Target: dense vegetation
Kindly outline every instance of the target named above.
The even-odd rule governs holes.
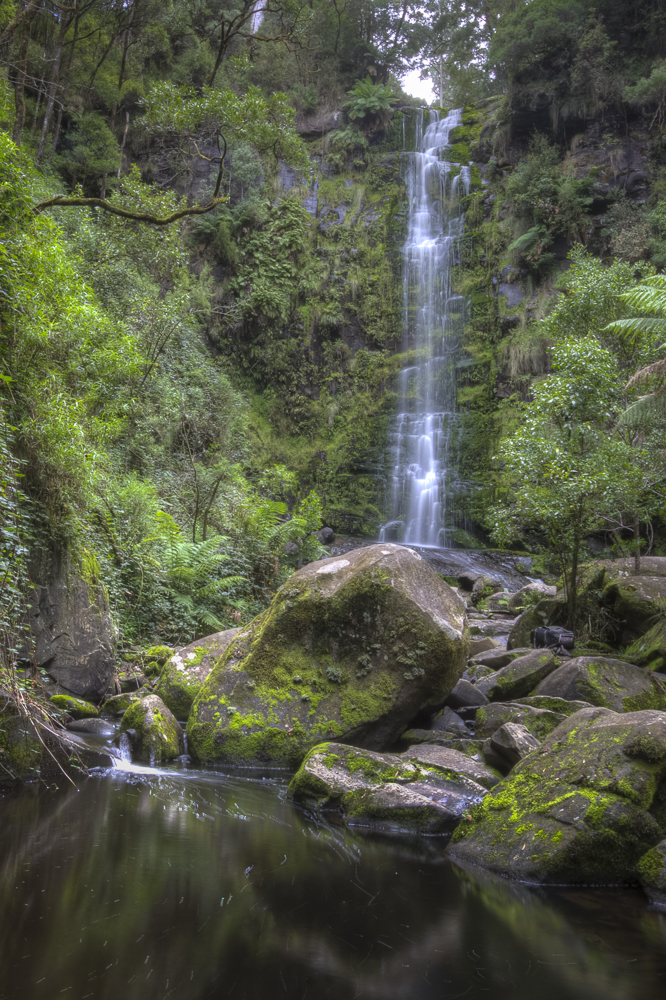
[[[658,0],[595,5],[589,0],[379,2],[375,0],[268,0],[259,18],[252,0],[81,0],[66,6],[45,0],[4,0],[0,7],[4,75],[1,81],[0,437],[1,623],[10,648],[36,551],[66,548],[102,575],[122,642],[179,641],[253,617],[295,564],[322,553],[314,533],[323,520],[337,530],[372,536],[384,517],[386,436],[394,401],[392,376],[405,365],[399,280],[406,205],[395,151],[413,136],[415,101],[402,94],[397,76],[411,64],[431,75],[444,106],[467,105],[450,157],[475,166],[456,286],[471,302],[458,392],[463,424],[460,470],[466,488],[456,510],[479,538],[554,550],[570,573],[591,539],[631,551],[662,530],[663,502],[662,327],[608,326],[619,320],[660,315],[658,301],[626,297],[666,267],[666,14]],[[506,286],[528,293],[509,309]],[[647,387],[653,403],[634,406]],[[154,224],[180,211],[169,226]]]

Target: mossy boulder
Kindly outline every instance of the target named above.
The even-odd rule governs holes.
[[[117,680],[120,686],[121,693],[134,692],[147,684],[147,676],[141,671],[131,667],[128,669],[121,669],[117,675]]]
[[[581,569],[579,599],[581,606],[593,611],[597,606],[605,616],[616,623],[616,641],[624,644],[633,643],[638,640],[650,629],[651,623],[666,599],[666,557],[645,557],[641,559],[640,573],[635,576],[633,560],[628,559],[595,561],[584,565]]]
[[[492,674],[483,678],[477,685],[478,690],[491,701],[505,701],[524,696],[530,692],[546,677],[558,667],[553,652],[547,649],[535,650],[517,658],[511,663]]]
[[[75,719],[91,718],[99,716],[98,709],[90,703],[82,699],[69,695],[59,694],[51,697],[50,702],[57,708],[67,713]]]
[[[510,650],[518,648],[531,647],[531,633],[534,629],[547,625],[559,624],[563,621],[566,613],[566,604],[561,600],[549,597],[542,600],[534,606],[529,608],[520,615],[510,629],[507,645]]]
[[[531,695],[522,698],[516,699],[517,703],[540,709],[544,709],[567,717],[585,708],[594,707],[588,702],[579,700],[573,701],[562,698],[543,695]]]
[[[153,763],[162,760],[170,760],[179,756],[182,751],[183,735],[180,725],[161,699],[155,695],[150,695],[142,699],[135,700],[125,712],[121,724],[121,732],[134,731],[132,735],[132,748],[138,759]]]
[[[113,696],[105,701],[102,706],[101,710],[103,714],[114,715],[119,715],[124,713],[139,696],[138,692],[126,693]]]
[[[637,878],[640,859],[663,838],[662,828],[666,820],[666,713],[651,710],[621,715],[602,708],[586,708],[565,720],[472,811],[472,820],[464,820],[455,832],[451,852],[455,859],[482,865],[505,876],[540,883],[615,883]]]
[[[623,654],[637,665],[662,673],[666,673],[666,620],[657,623],[642,636],[627,647]]]
[[[651,901],[662,906],[666,904],[666,838],[644,855],[637,864],[637,871],[639,880]]]
[[[484,740],[490,737],[502,726],[507,723],[515,723],[525,726],[537,739],[542,740],[554,730],[566,717],[562,714],[545,709],[522,704],[517,702],[503,703],[496,702],[481,708],[476,712],[474,737],[478,739]]]
[[[312,562],[294,574],[278,592],[270,607],[236,636],[212,670],[196,698],[188,722],[188,744],[193,755],[200,760],[220,760],[236,763],[264,762],[297,767],[311,748],[327,737],[380,751],[390,747],[421,709],[437,710],[462,674],[470,644],[463,603],[417,553],[399,545],[381,544],[356,549],[343,556]]]
[[[0,788],[6,787],[39,777],[42,748],[34,724],[27,718],[20,714],[13,698],[0,692]]]
[[[226,630],[196,641],[172,654],[166,662],[160,673],[155,692],[164,702],[178,720],[187,720],[195,697],[213,667],[239,632],[238,628]]]
[[[162,668],[175,652],[172,648],[164,646],[152,646],[142,652],[143,673],[149,678],[153,678],[158,677]]]
[[[666,710],[666,684],[650,672],[620,660],[601,657],[577,657],[560,666],[538,685],[533,694],[540,696],[549,696],[572,700],[582,700],[594,705],[609,708],[619,712],[632,712],[644,709]]]
[[[338,814],[348,826],[366,828],[388,832],[435,833],[451,832],[473,805],[479,802],[500,779],[498,774],[480,761],[476,761],[456,750],[434,745],[413,747],[401,754],[381,754],[337,743],[324,743],[310,751],[289,786],[288,795],[294,801],[310,809]]]

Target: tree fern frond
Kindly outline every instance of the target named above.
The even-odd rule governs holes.
[[[636,426],[648,423],[658,416],[660,417],[666,414],[666,388],[642,397],[630,406],[621,416],[619,422],[622,425]]]
[[[657,333],[666,333],[666,320],[644,317],[636,317],[612,322],[605,327],[604,330],[625,333],[634,336],[637,334],[654,332]]]
[[[630,389],[644,382],[650,377],[658,375],[666,375],[666,359],[661,359],[639,370],[627,383],[625,388]]]

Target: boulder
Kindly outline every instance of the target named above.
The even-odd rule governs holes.
[[[525,726],[517,723],[506,723],[497,730],[489,739],[490,745],[493,751],[506,760],[509,765],[513,766],[542,744],[534,737]]]
[[[40,560],[30,566],[32,580],[41,581],[35,587],[30,613],[30,626],[34,642],[34,652],[31,658],[36,666],[45,669],[54,682],[67,692],[85,699],[99,699],[107,692],[115,673],[115,636],[105,589],[101,581],[99,565],[94,557],[84,552],[83,564],[76,566],[68,548],[41,553]]]
[[[615,883],[638,878],[640,859],[663,839],[662,829],[666,821],[666,713],[651,710],[621,715],[604,708],[586,708],[565,720],[537,748],[515,766],[511,774],[474,808],[471,820],[463,820],[453,836],[452,857],[468,863],[480,864],[507,877],[542,883]]]
[[[230,643],[239,634],[240,628],[232,628],[196,641],[174,653],[167,661],[161,671],[155,692],[164,702],[176,718],[185,721],[189,716],[193,701],[216,661],[221,657]]]
[[[642,886],[652,903],[662,906],[666,905],[666,839],[664,839],[644,855],[638,863],[637,868],[638,878]]]
[[[67,725],[67,730],[71,732],[88,734],[102,736],[113,736],[117,733],[114,726],[105,720],[97,718],[87,718],[74,721]]]
[[[572,701],[562,698],[543,695],[531,695],[516,700],[517,704],[522,704],[540,709],[545,709],[566,716],[574,714],[584,708],[594,707],[589,702],[576,700]]]
[[[140,692],[134,693],[126,693],[113,696],[105,701],[102,706],[101,710],[103,714],[114,715],[121,715],[129,708],[131,704],[141,696]],[[150,692],[147,688],[143,696],[147,696]]]
[[[644,634],[625,649],[624,653],[634,664],[662,673],[666,673],[666,619],[657,623]]]
[[[536,604],[540,599],[556,597],[557,592],[557,588],[546,584],[542,581],[534,581],[512,594],[508,601],[508,609],[513,612],[519,613]]]
[[[133,750],[139,759],[152,763],[162,760],[169,760],[178,757],[182,751],[183,735],[181,727],[162,700],[157,695],[150,695],[145,698],[134,700],[123,716],[121,724],[121,733],[133,729],[135,733],[132,744]]]
[[[117,677],[121,693],[126,693],[136,691],[147,684],[147,679],[146,675],[138,670],[131,668],[118,671]]]
[[[529,643],[526,647],[507,650],[501,647],[477,654],[470,659],[470,665],[475,665],[489,667],[494,671],[502,668],[510,663],[519,657],[528,653],[533,649]]]
[[[451,731],[410,729],[403,734],[398,742],[400,748],[406,748],[421,744],[441,746],[456,750],[482,763],[483,757],[481,752],[484,741],[473,739],[469,732],[465,735]]]
[[[452,731],[461,734],[463,733],[469,735],[469,731],[464,722],[459,715],[449,707],[446,707],[434,717],[432,725],[433,730],[440,731]]]
[[[600,606],[604,613],[611,612],[611,616],[621,622],[615,638],[625,644],[639,640],[647,630],[666,597],[666,557],[643,557],[641,562],[639,575],[634,575],[634,564],[632,559],[600,560],[585,564],[581,569],[581,596],[588,604]]]
[[[323,527],[315,534],[322,545],[331,545],[335,540],[335,534],[332,528],[328,527]]]
[[[421,745],[401,754],[381,754],[337,743],[324,743],[311,750],[289,785],[288,794],[291,799],[308,808],[339,815],[348,826],[369,828],[386,832],[405,832],[431,834],[451,831],[474,804],[480,802],[500,778],[497,774],[481,762],[472,760],[458,751],[434,745]]]
[[[474,735],[478,739],[484,740],[491,737],[503,724],[511,722],[520,724],[541,741],[564,720],[565,716],[559,713],[518,703],[511,703],[493,703],[479,709],[476,714]]]
[[[480,687],[464,679],[460,679],[457,683],[447,698],[447,706],[453,709],[469,707],[476,707],[487,704],[489,700],[480,688]]]
[[[489,700],[498,701],[507,701],[527,695],[546,677],[557,668],[557,663],[552,652],[547,649],[535,650],[523,656],[516,658],[513,662],[479,681],[478,688]]]
[[[492,637],[484,637],[484,638],[471,639],[469,654],[471,658],[480,653],[490,651],[494,649],[501,648],[502,644],[499,640]]]
[[[239,763],[258,762],[297,766],[309,750],[327,736],[373,750],[389,748],[419,711],[440,708],[462,673],[470,644],[463,603],[414,550],[387,543],[358,548],[344,555],[310,563],[291,576],[265,612],[238,633],[216,664],[197,695],[188,722],[188,745],[195,758]]]
[[[586,701],[593,705],[605,707],[618,712],[633,712],[643,709],[666,709],[666,685],[650,672],[619,660],[601,657],[578,657],[569,661],[552,672],[534,691],[534,695]]]
[[[499,590],[483,600],[483,608],[489,611],[508,615],[512,614],[510,606],[510,600],[513,595],[513,591]]]
[[[344,110],[320,110],[311,114],[298,113],[296,117],[296,130],[303,139],[314,139],[321,138],[325,133],[344,128],[347,120]]]
[[[553,598],[545,598],[533,607],[529,608],[521,614],[510,629],[507,645],[510,650],[518,648],[531,647],[531,631],[545,625],[559,624],[564,618],[566,611],[566,605],[564,601]]]
[[[51,696],[50,702],[57,708],[71,715],[73,719],[80,719],[97,717],[99,713],[96,707],[83,699],[63,694]]]
[[[503,585],[501,581],[495,578],[483,574],[476,577],[473,584],[471,596],[471,600],[472,604],[477,605],[485,599],[498,592],[503,591]]]

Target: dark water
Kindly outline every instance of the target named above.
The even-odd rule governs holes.
[[[664,999],[666,995],[666,914],[653,911],[639,891],[536,891],[457,869],[444,858],[440,839],[413,843],[368,839],[328,825],[316,825],[286,804],[286,783],[190,771],[136,773],[115,771],[91,778],[77,788],[26,791],[0,799],[0,998],[195,1000],[212,997],[354,1000],[359,997],[424,1000],[483,997],[552,1000]]]

